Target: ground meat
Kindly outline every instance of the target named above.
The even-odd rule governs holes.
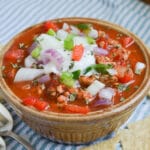
[[[103,31],[99,30],[98,32],[98,36],[104,38],[106,37],[106,33]]]
[[[97,78],[93,75],[89,76],[80,76],[79,81],[79,82],[82,87],[86,87],[93,83],[93,81]]]
[[[109,57],[114,61],[127,61],[129,57],[130,53],[130,52],[123,48],[119,49],[113,48],[115,49],[110,50]]]
[[[99,75],[99,81],[103,82],[106,86],[112,87],[116,87],[117,84],[118,86],[118,78],[116,76],[104,75]]]
[[[115,66],[116,64],[116,62],[112,62],[114,61],[110,58],[105,56],[101,56],[95,55],[96,63],[97,64],[107,64],[105,65],[109,64]]]

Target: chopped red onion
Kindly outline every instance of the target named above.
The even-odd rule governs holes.
[[[89,36],[95,39],[98,37],[98,31],[92,28],[91,29],[88,34],[88,36]]]
[[[43,83],[44,83],[50,80],[50,78],[48,74],[44,75],[39,78],[38,77],[38,82]]]
[[[78,35],[82,37],[85,37],[85,34],[82,32],[81,31]]]
[[[134,40],[132,40],[129,44],[124,47],[127,48],[133,44],[134,42]]]
[[[108,55],[108,51],[105,49],[97,47],[94,48],[94,53],[97,55]]]
[[[112,101],[108,99],[101,98],[95,102],[94,105],[96,107],[100,106],[104,106],[105,104],[105,106],[113,104],[112,103]]]
[[[28,68],[20,68],[17,72],[14,79],[14,82],[27,81],[29,81],[34,79],[42,75],[43,73],[44,75],[44,70],[42,69]]]
[[[105,99],[112,100],[112,99],[115,94],[115,90],[113,88],[107,87],[102,89],[99,91],[99,98]]]
[[[58,29],[56,36],[57,34],[57,38],[61,40],[65,40],[68,34],[69,33],[64,30],[60,29],[59,31]]]
[[[44,56],[44,58],[42,54],[42,56],[42,60],[40,60],[39,59],[38,64],[44,64],[44,65],[48,64],[51,60],[51,59]]]
[[[49,49],[45,51],[41,54],[41,58],[44,64],[46,64],[50,62],[53,62],[58,68],[59,70],[61,67],[61,65],[64,61],[64,59],[62,55],[57,51],[53,49]]]
[[[105,38],[108,39],[109,37],[108,33],[107,35],[106,33]]]
[[[128,86],[134,83],[135,81],[136,80],[132,80],[128,82],[123,85]]]
[[[71,29],[71,33],[74,34],[79,35],[80,34],[80,30],[74,26],[71,25],[70,27]]]
[[[113,75],[111,76],[117,75],[117,71],[113,68],[109,68],[111,69],[107,69],[107,72],[111,75]]]
[[[141,73],[146,66],[145,64],[141,62],[137,62],[135,66],[135,73],[137,74],[141,74]]]
[[[64,23],[62,29],[64,30],[68,30],[69,29],[69,25],[66,23]]]
[[[33,42],[31,46],[28,48],[28,52],[31,53],[38,45],[38,43],[37,42]]]
[[[107,51],[108,49],[110,51],[113,47],[113,45],[108,45],[107,47]]]

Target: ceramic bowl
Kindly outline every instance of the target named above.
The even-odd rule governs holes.
[[[117,129],[128,119],[136,107],[142,100],[146,95],[148,91],[150,84],[150,55],[148,52],[148,50],[141,40],[135,35],[124,28],[123,28],[118,25],[110,23],[105,21],[87,18],[63,18],[61,19],[56,19],[53,21],[60,21],[73,23],[76,22],[89,23],[107,27],[114,29],[127,35],[132,37],[137,44],[140,48],[142,52],[147,66],[145,74],[143,78],[143,81],[137,91],[130,96],[127,100],[104,110],[94,111],[96,112],[91,112],[85,115],[77,114],[69,114],[50,112],[40,112],[33,109],[25,106],[21,104],[21,100],[11,91],[5,81],[2,77],[2,73],[0,70],[0,85],[3,95],[5,99],[13,108],[16,112],[23,120],[25,122],[34,130],[43,136],[58,142],[79,144],[84,143],[90,142],[108,134]],[[14,42],[15,42],[28,34],[32,34],[41,30],[42,23],[41,23],[28,28],[11,39],[3,49],[0,58],[0,65],[1,67],[4,55]]]

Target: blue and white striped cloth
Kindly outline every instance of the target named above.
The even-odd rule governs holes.
[[[16,34],[27,27],[40,22],[46,20],[54,18],[69,17],[88,17],[101,19],[109,21],[123,26],[136,34],[150,47],[150,5],[146,4],[140,0],[79,0],[29,0],[0,0],[0,43],[5,44]],[[6,104],[7,107],[11,113],[13,117],[14,121],[14,126],[13,131],[27,139],[33,145],[35,150],[77,150],[84,146],[79,144],[78,146],[72,145],[67,145],[55,143],[41,136],[36,133],[21,120],[9,106],[10,105]],[[127,122],[132,122],[136,120],[140,120],[146,116],[150,115],[150,101],[146,97],[141,104],[137,108]],[[5,138],[7,146],[7,150],[24,150],[23,146],[18,144],[18,143],[10,138]],[[105,139],[110,137],[108,135]],[[102,140],[100,138],[97,142]]]

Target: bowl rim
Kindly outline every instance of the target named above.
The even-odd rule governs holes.
[[[2,70],[0,70],[0,83],[1,81],[0,88],[3,93],[3,95],[10,104],[14,107],[15,107],[19,114],[24,115],[22,112],[29,112],[35,117],[37,117],[44,120],[46,119],[47,121],[51,120],[56,121],[65,121],[74,122],[78,121],[82,122],[86,121],[103,119],[108,117],[112,117],[119,114],[120,113],[124,110],[125,111],[137,104],[142,100],[148,91],[148,89],[150,85],[150,54],[147,47],[144,44],[141,39],[139,39],[136,35],[124,28],[119,25],[106,21],[98,19],[89,18],[75,17],[70,17],[66,18],[62,18],[52,19],[49,20],[58,22],[56,21],[68,22],[75,21],[92,23],[101,25],[111,27],[111,28],[121,32],[126,35],[132,36],[132,37],[138,45],[140,48],[145,58],[147,68],[145,74],[142,84],[140,86],[137,91],[136,91],[124,101],[119,103],[119,104],[113,106],[106,109],[90,112],[89,113],[85,115],[81,114],[69,114],[46,111],[41,112],[34,109],[30,107],[21,104],[21,100],[13,93],[6,83],[2,76]],[[15,39],[25,32],[36,26],[39,26],[45,22],[45,21],[42,22],[34,25],[27,28],[20,32],[11,39],[4,47],[1,55],[0,56],[0,66],[2,66],[2,62],[4,54],[9,48],[11,44],[15,41]]]

